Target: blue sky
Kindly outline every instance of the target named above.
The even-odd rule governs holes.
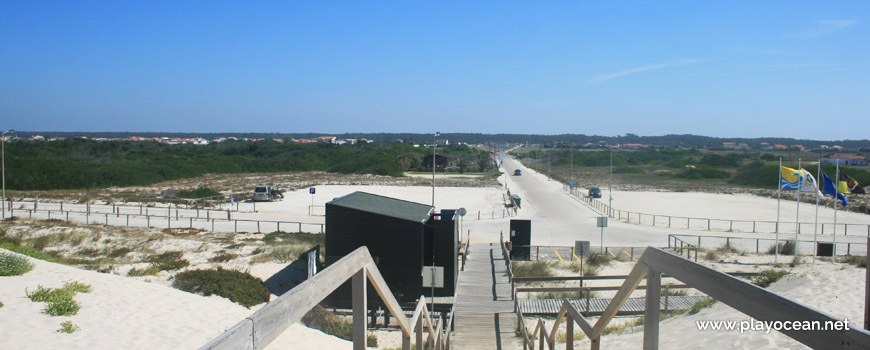
[[[255,3],[207,1],[5,1],[0,2],[0,129],[72,131],[283,132],[453,132],[623,135],[695,134],[724,137],[776,136],[818,139],[868,139],[870,124],[870,1],[713,1],[419,2],[287,2]]]

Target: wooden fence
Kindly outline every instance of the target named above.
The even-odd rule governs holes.
[[[697,253],[699,250],[703,251],[703,239],[707,239],[707,242],[714,241],[730,246],[734,243],[745,241],[754,242],[755,253],[760,254],[763,248],[760,244],[761,241],[768,241],[771,246],[776,242],[776,238],[762,238],[709,235],[669,234],[668,237],[668,247],[675,250],[681,255],[685,252],[690,260],[693,252],[694,254],[694,261],[697,261]],[[835,249],[832,251],[836,254],[840,251],[842,255],[849,256],[853,254],[853,245],[862,248],[866,247],[866,243],[852,242],[837,242],[835,246],[840,247],[845,246],[846,250]],[[817,241],[806,239],[798,239],[796,243],[802,243],[809,244],[820,243],[835,244],[826,239]],[[794,238],[779,238],[780,243],[788,241],[794,242]],[[754,244],[750,243],[750,247]]]
[[[100,224],[120,226],[138,226],[177,229],[198,229],[214,232],[269,232],[295,229],[298,232],[324,233],[324,223],[309,223],[293,221],[265,220],[239,218],[240,213],[232,210],[220,210],[193,208],[138,206],[107,204],[100,205],[87,203],[42,202],[36,201],[16,201],[17,208],[11,207],[6,214],[12,217],[23,217],[49,220],[53,219],[71,222],[83,222],[89,224]]]
[[[678,229],[688,229],[712,231],[732,232],[773,233],[778,231],[782,233],[794,233],[796,228],[799,233],[813,233],[816,224],[812,222],[801,222],[797,225],[793,222],[785,222],[731,219],[675,216],[627,211],[614,208],[603,202],[579,193],[575,191],[574,195],[593,209],[604,215],[628,223],[658,227],[664,227]],[[837,223],[835,228],[833,223],[819,223],[819,234],[832,234],[835,230],[839,234],[865,235],[870,236],[870,224],[862,223]]]
[[[757,320],[769,322],[806,322],[823,324],[843,321],[829,314],[814,309],[737,278],[649,246],[644,252],[598,320],[592,325],[568,300],[564,301],[549,332],[541,319],[536,323],[530,337],[520,309],[516,308],[524,349],[536,349],[533,340],[537,336],[538,349],[556,349],[556,333],[562,321],[567,321],[565,349],[573,349],[574,326],[576,323],[591,341],[590,348],[596,350],[600,348],[602,332],[629,297],[638,287],[642,279],[646,279],[646,291],[643,332],[643,349],[650,350],[658,349],[661,294],[661,278],[666,274]],[[851,324],[845,330],[817,330],[784,329],[780,332],[814,349],[870,349],[870,332]],[[505,246],[501,241],[506,264],[510,263]],[[511,277],[512,285],[515,278]]]
[[[435,321],[426,307],[426,300],[422,295],[410,319],[406,316],[381,275],[366,247],[361,247],[255,312],[203,346],[200,350],[233,350],[242,349],[257,350],[265,348],[286,329],[300,320],[305,314],[346,281],[351,280],[352,288],[353,350],[366,350],[367,314],[367,281],[371,284],[391,314],[396,320],[402,333],[402,350],[411,350],[411,338],[414,337],[416,349],[423,349],[424,322],[431,349],[449,349],[453,316],[452,310],[446,321],[443,316]]]

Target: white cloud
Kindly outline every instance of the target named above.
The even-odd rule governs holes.
[[[793,38],[802,39],[817,38],[849,27],[861,23],[856,20],[823,20],[821,21],[815,21],[816,26],[814,28],[803,31],[785,35],[786,37]]]
[[[679,59],[677,60],[655,64],[645,65],[610,74],[604,75],[590,79],[590,84],[596,84],[616,78],[647,71],[660,69],[669,67],[685,65],[706,61],[702,59]]]

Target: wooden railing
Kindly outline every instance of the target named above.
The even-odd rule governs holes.
[[[41,219],[55,219],[70,222],[81,222],[120,226],[128,226],[163,227],[171,229],[198,229],[215,232],[215,224],[223,225],[223,230],[237,232],[241,229],[259,233],[286,230],[297,230],[294,232],[315,232],[324,233],[324,224],[293,221],[247,219],[239,218],[240,213],[232,210],[221,210],[173,207],[133,206],[129,205],[77,203],[71,204],[62,202],[16,201],[17,208],[9,206],[3,215]]]
[[[248,349],[253,350],[264,349],[286,329],[301,319],[305,314],[346,281],[351,279],[352,291],[353,348],[361,350],[366,349],[366,334],[368,326],[366,314],[367,296],[366,281],[370,282],[391,314],[395,318],[402,333],[402,350],[411,350],[411,337],[414,336],[417,349],[423,350],[423,334],[424,322],[428,332],[429,349],[449,350],[452,324],[454,311],[451,311],[446,322],[443,316],[435,321],[426,307],[426,299],[421,295],[412,317],[408,319],[384,280],[366,247],[361,247],[255,312],[203,346],[200,350]]]
[[[794,233],[796,226],[794,222],[782,222],[758,220],[748,220],[717,218],[676,216],[628,211],[614,208],[603,202],[579,193],[575,193],[575,197],[587,204],[590,208],[604,215],[608,215],[612,218],[628,223],[658,227],[665,227],[675,229],[688,229],[712,231],[737,232],[763,232],[772,233],[777,231]],[[823,223],[819,222],[819,235],[835,231],[849,236],[850,228],[853,235],[870,235],[870,224],[862,223]],[[800,222],[797,226],[798,233],[812,232],[816,223],[812,222]]]
[[[814,309],[727,274],[709,268],[658,249],[650,247],[646,249],[596,323],[592,324],[565,299],[550,332],[539,319],[532,333],[539,341],[538,349],[555,349],[555,336],[563,319],[567,321],[566,340],[566,349],[573,349],[573,327],[575,322],[591,341],[591,349],[596,350],[600,348],[602,332],[643,279],[647,280],[643,334],[643,348],[649,350],[658,349],[661,290],[661,275],[666,274],[757,320],[769,322],[819,322],[823,324],[843,321],[829,314]],[[845,330],[779,330],[784,334],[814,349],[870,349],[870,332],[850,324]],[[524,349],[534,349],[534,343],[528,335],[521,314],[518,310],[519,325],[522,329]]]
[[[772,244],[777,240],[774,238],[764,238],[740,237],[713,235],[668,234],[668,247],[677,250],[681,252],[685,249],[689,249],[695,251],[702,248],[702,239],[716,240],[730,246],[732,242],[747,241],[755,241],[755,254],[761,254],[760,241],[768,241]],[[867,243],[849,242],[839,242],[835,244],[840,247],[846,245],[846,250],[836,249],[833,252],[844,252],[847,256],[852,254],[852,246],[864,247]],[[833,243],[828,240],[831,237],[825,237],[825,241],[806,239],[798,239],[797,243],[807,243],[811,244],[818,243]],[[779,242],[794,241],[794,239],[781,238]],[[690,238],[693,243],[687,242]]]

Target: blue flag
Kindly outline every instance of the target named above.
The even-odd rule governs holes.
[[[823,176],[824,186],[822,193],[840,199],[843,207],[847,206],[847,201],[844,194],[837,192],[837,188],[827,174],[822,173]]]

